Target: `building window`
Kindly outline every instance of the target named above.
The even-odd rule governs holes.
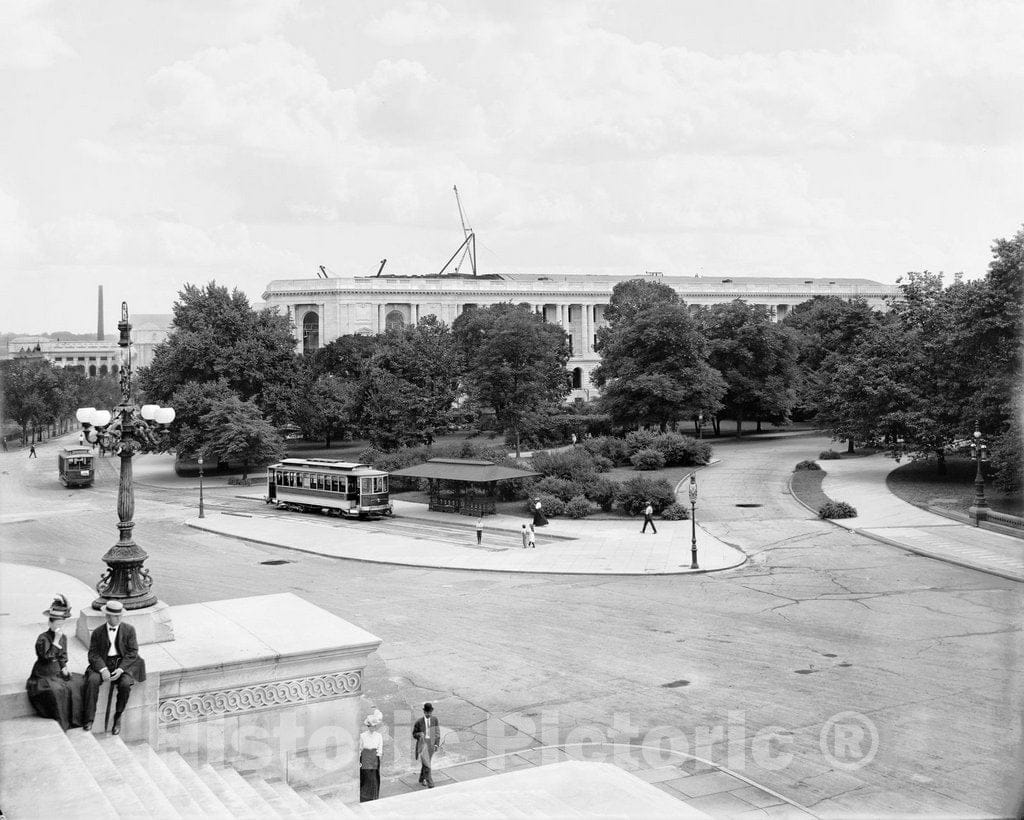
[[[305,314],[302,325],[303,329],[303,354],[310,354],[319,348],[319,318],[316,312],[310,311]]]
[[[385,327],[386,331],[401,331],[405,326],[405,320],[401,311],[393,310],[386,314],[385,323]]]

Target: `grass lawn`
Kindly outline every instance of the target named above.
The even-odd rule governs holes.
[[[902,465],[887,475],[887,485],[891,492],[906,501],[921,507],[936,506],[966,513],[973,502],[976,465],[972,460],[960,457],[947,458],[947,471],[945,475],[938,475],[935,461],[915,461]],[[1024,517],[1024,493],[1008,494],[996,489],[990,482],[986,482],[985,496],[991,508],[1000,512]]]

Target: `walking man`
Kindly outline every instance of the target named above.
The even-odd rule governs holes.
[[[482,513],[478,519],[476,523],[476,542],[479,546],[482,542],[483,528],[484,526]]]
[[[642,530],[641,529],[642,534],[646,532],[647,526],[650,525],[654,534],[657,534],[653,519],[653,507],[651,502],[649,499],[644,511],[644,522]]]
[[[31,443],[28,458],[38,458],[34,444],[35,443]]]
[[[413,728],[413,736],[416,742],[415,754],[421,763],[421,769],[419,783],[428,788],[434,787],[431,770],[432,756],[438,749],[440,737],[439,721],[433,714],[433,706],[429,702],[423,704],[423,717],[417,720]]]
[[[534,525],[530,523],[528,533],[528,547],[536,549],[536,534]]]
[[[111,728],[111,734],[118,735],[121,729],[120,722],[135,682],[142,682],[146,680],[145,662],[138,654],[138,644],[135,629],[131,624],[121,622],[124,610],[122,602],[110,600],[100,609],[106,615],[106,623],[99,626],[91,633],[85,682],[83,730],[91,731],[102,681],[109,681],[111,686],[116,686],[117,692],[114,721]]]
[[[529,532],[525,523],[522,526],[522,546],[525,550],[529,545]]]

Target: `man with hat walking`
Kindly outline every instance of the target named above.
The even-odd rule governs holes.
[[[413,728],[413,736],[416,742],[415,754],[421,765],[419,783],[428,788],[434,788],[434,782],[432,776],[432,758],[440,743],[440,730],[438,718],[433,715],[433,704],[424,702],[423,709],[423,717],[416,721]]]
[[[88,653],[88,667],[85,677],[85,696],[83,722],[83,729],[90,732],[94,718],[100,687],[105,680],[117,688],[115,715],[111,733],[117,736],[120,732],[120,721],[135,682],[142,682],[146,680],[145,662],[138,654],[138,644],[135,629],[130,623],[122,623],[124,608],[121,602],[109,599],[101,609],[107,621],[92,631]]]

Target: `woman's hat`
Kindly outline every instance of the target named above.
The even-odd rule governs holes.
[[[49,609],[42,613],[51,619],[67,619],[71,617],[70,605],[64,595],[58,594],[51,604]]]

